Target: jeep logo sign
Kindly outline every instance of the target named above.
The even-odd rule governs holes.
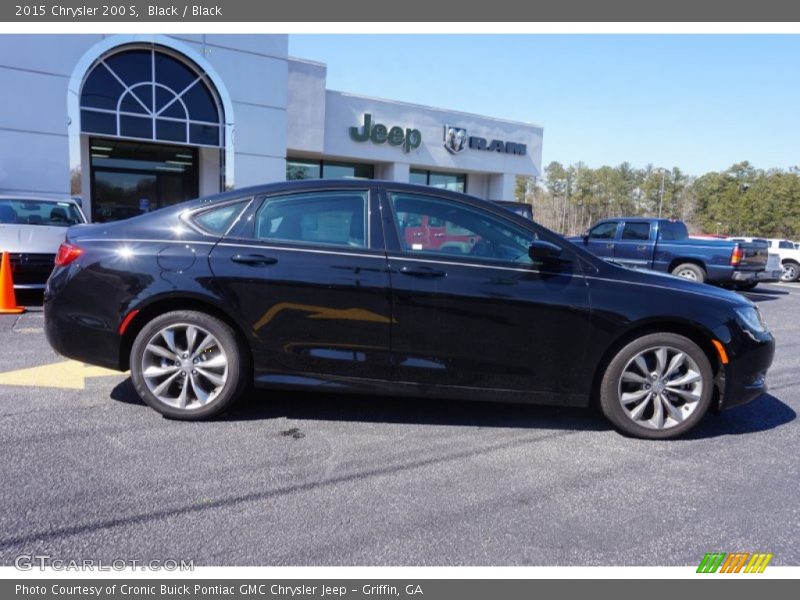
[[[363,117],[363,124],[361,128],[357,127],[350,127],[349,132],[351,139],[357,142],[363,142],[370,140],[376,144],[382,144],[387,143],[392,146],[402,147],[403,151],[407,153],[411,150],[416,149],[421,145],[422,139],[421,131],[407,127],[404,131],[401,127],[395,126],[389,128],[385,125],[378,123],[373,124],[371,114],[365,113]]]

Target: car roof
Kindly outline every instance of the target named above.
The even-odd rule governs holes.
[[[448,196],[457,199],[473,201],[484,205],[497,206],[494,201],[487,200],[468,194],[425,185],[413,184],[388,180],[372,179],[343,179],[339,180],[323,179],[310,179],[306,180],[295,180],[276,182],[239,188],[213,195],[203,197],[199,199],[202,204],[212,203],[244,197],[265,194],[273,194],[283,192],[294,192],[306,190],[331,189],[377,188],[413,192],[428,195]]]

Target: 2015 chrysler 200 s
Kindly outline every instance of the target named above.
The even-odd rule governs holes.
[[[747,402],[765,391],[765,374],[773,359],[774,341],[753,304],[740,295],[671,276],[631,270],[609,264],[529,220],[486,201],[432,188],[377,181],[306,181],[265,185],[192,201],[119,222],[69,228],[45,293],[46,332],[51,345],[64,356],[120,370],[130,369],[135,388],[147,404],[170,418],[203,419],[228,407],[248,387],[311,389],[587,406],[594,397],[610,421],[624,433],[645,438],[672,438],[694,427],[707,411]]]

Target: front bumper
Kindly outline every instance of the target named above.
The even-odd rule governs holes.
[[[725,346],[729,356],[729,363],[720,370],[717,381],[720,392],[718,409],[726,409],[750,402],[768,390],[766,379],[767,372],[772,363],[775,349],[775,342],[771,333],[752,334],[741,330]]]
[[[13,280],[15,289],[44,289],[48,278],[54,268],[55,260],[55,254],[33,253],[10,253],[9,256],[11,267]]]

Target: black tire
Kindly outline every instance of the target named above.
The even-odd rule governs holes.
[[[739,291],[749,291],[755,289],[759,282],[748,282],[746,283],[738,283],[734,285],[734,290]]]
[[[792,261],[785,261],[782,265],[783,271],[780,279],[783,282],[796,282],[800,277],[800,264]]]
[[[707,276],[705,270],[700,266],[694,263],[687,263],[678,264],[671,272],[672,275],[703,283],[706,281]]]
[[[624,346],[614,357],[608,365],[601,382],[599,395],[601,411],[613,425],[623,434],[644,439],[670,439],[680,436],[696,426],[706,413],[713,397],[714,385],[712,367],[705,353],[691,339],[675,334],[666,332],[646,335],[636,339]],[[685,410],[689,414],[682,421],[670,424],[671,418],[665,419],[665,428],[653,428],[640,424],[653,420],[657,398],[653,399],[648,396],[641,404],[651,403],[651,407],[644,411],[645,418],[650,413],[650,420],[635,420],[624,407],[620,397],[624,386],[638,386],[639,383],[622,382],[623,372],[635,365],[635,357],[659,347],[667,347],[688,356],[697,368],[701,379],[702,390],[696,403],[686,402],[676,395],[670,395],[670,403],[682,416]],[[661,409],[665,415],[670,414],[662,402]],[[685,374],[678,371],[676,380]],[[627,405],[635,408],[640,405],[635,403]],[[655,389],[654,379],[651,389]],[[690,371],[687,365],[686,374]],[[645,389],[643,383],[641,390]],[[691,404],[695,404],[692,410]]]
[[[231,406],[242,394],[248,385],[250,375],[249,354],[233,329],[222,320],[202,312],[186,310],[164,313],[146,324],[138,334],[132,346],[130,358],[131,377],[136,391],[145,403],[167,417],[184,420],[202,420],[218,414]],[[204,339],[198,336],[210,334],[216,343],[207,350],[201,352],[191,365],[192,357],[188,352],[175,356],[187,364],[176,366],[178,362],[158,355],[147,349],[151,342],[165,350],[169,350],[166,338],[156,336],[167,327],[170,331],[173,344],[179,349],[181,345],[191,346],[188,333],[180,337],[181,328],[188,332],[190,327],[196,331],[194,347],[198,350]],[[169,378],[176,372],[177,376],[162,393],[166,396],[174,389],[177,397],[175,402],[179,404],[184,385],[190,385],[185,394],[195,399],[184,408],[166,403],[154,393],[150,387]],[[163,380],[144,376],[145,362],[152,368],[170,370]],[[194,367],[199,367],[199,373],[209,373],[217,379],[224,379],[223,383],[216,385],[197,372]],[[202,393],[207,393],[208,400],[204,403],[200,399]],[[221,361],[226,362],[225,366],[207,366]],[[161,366],[152,363],[153,359],[162,361]]]

